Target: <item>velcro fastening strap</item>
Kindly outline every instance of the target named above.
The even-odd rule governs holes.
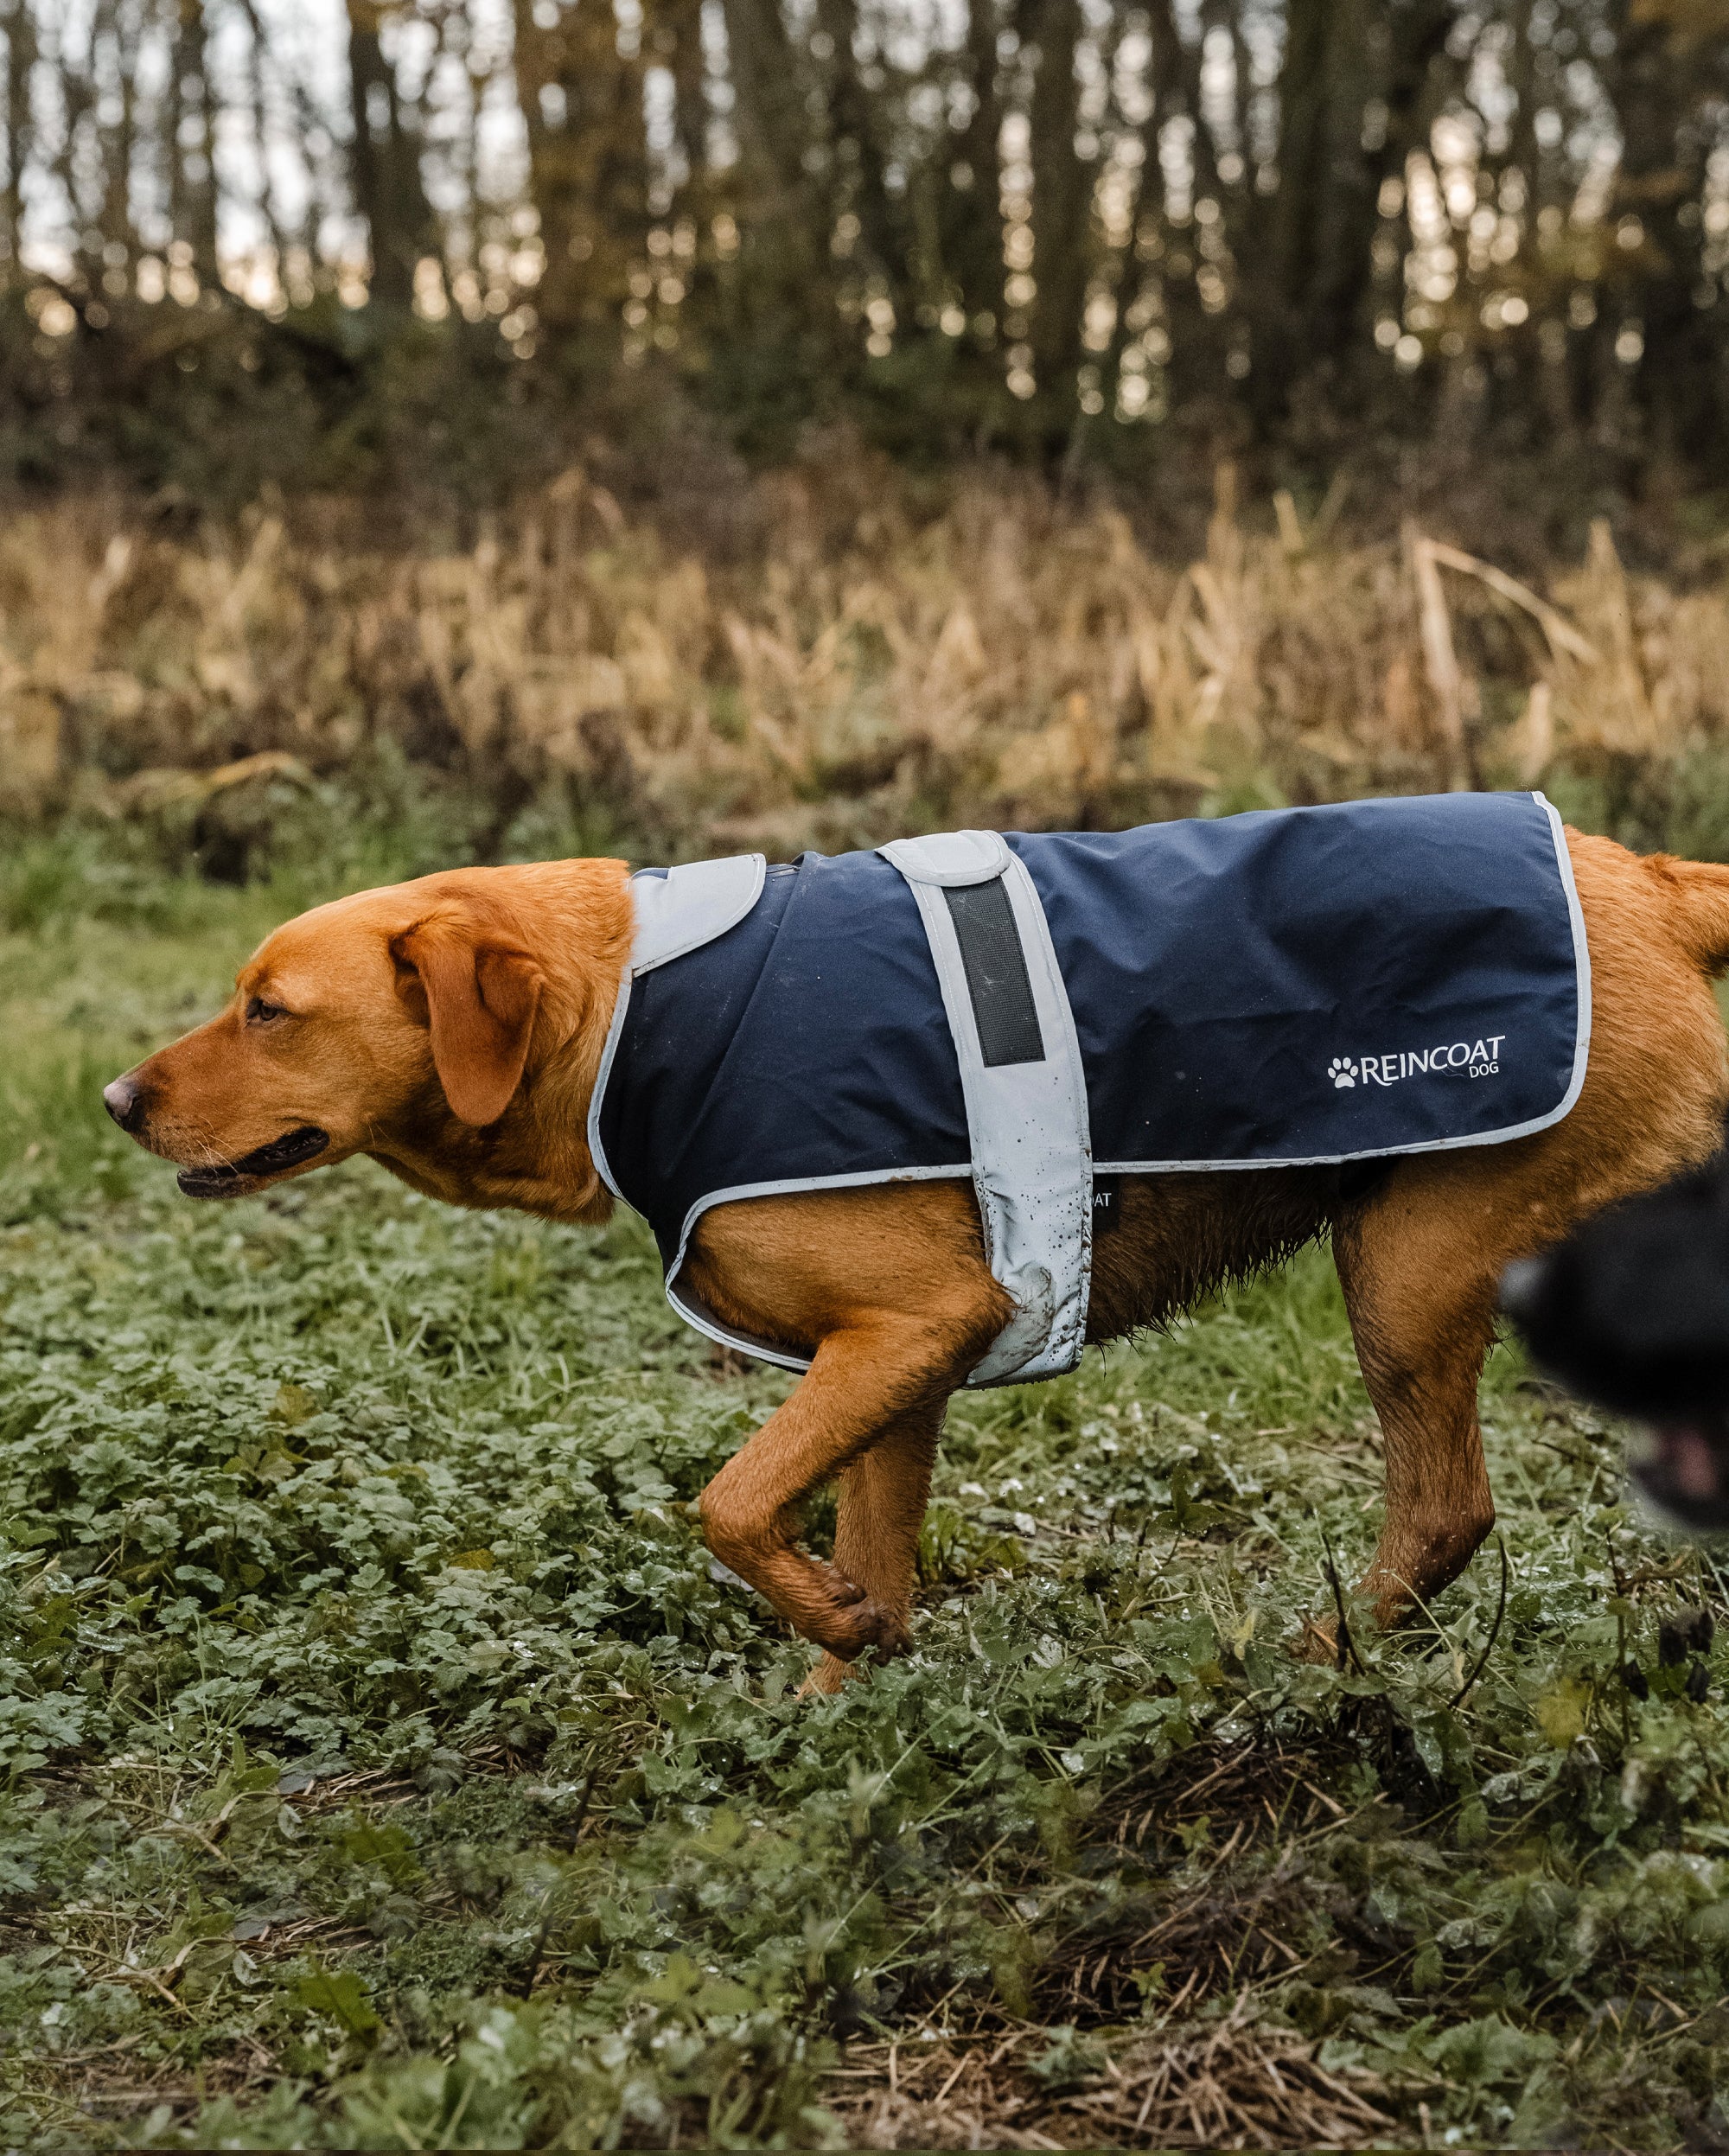
[[[989,883],[944,889],[943,896],[954,927],[977,1030],[982,1062],[988,1068],[1043,1062],[1045,1050],[1024,953],[1008,895],[1000,876]]]
[[[1000,832],[968,830],[892,840],[877,849],[910,883],[947,887],[971,886],[1000,877],[1010,864],[1011,853]]]
[[[671,961],[726,933],[754,909],[762,891],[766,858],[761,852],[675,866],[665,871],[642,871],[629,879],[635,928],[629,970],[638,975]]]

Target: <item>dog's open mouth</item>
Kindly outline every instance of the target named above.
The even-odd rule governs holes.
[[[182,1168],[176,1177],[182,1193],[194,1198],[220,1198],[249,1194],[271,1177],[301,1165],[324,1151],[330,1143],[328,1132],[314,1126],[303,1126],[251,1151],[236,1162]]]
[[[1697,1534],[1729,1531],[1729,1425],[1700,1419],[1667,1422],[1649,1427],[1646,1454],[1630,1463],[1633,1478],[1646,1496],[1676,1523]]]

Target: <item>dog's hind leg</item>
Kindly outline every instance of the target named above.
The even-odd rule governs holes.
[[[1463,1570],[1494,1524],[1495,1510],[1482,1449],[1476,1393],[1483,1363],[1493,1337],[1497,1282],[1505,1255],[1488,1229],[1492,1213],[1452,1162],[1404,1165],[1372,1198],[1342,1215],[1335,1226],[1334,1249],[1364,1381],[1380,1422],[1386,1460],[1385,1515],[1380,1542],[1358,1590],[1371,1598],[1380,1623],[1392,1625],[1439,1592]]]
[[[834,1549],[834,1566],[844,1578],[864,1589],[869,1600],[884,1613],[886,1636],[878,1651],[891,1652],[909,1640],[918,1543],[946,1403],[924,1404],[903,1416],[841,1473]],[[841,1688],[849,1664],[826,1651],[802,1688],[807,1693],[831,1694]]]

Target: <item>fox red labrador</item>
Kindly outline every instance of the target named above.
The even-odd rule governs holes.
[[[1583,1088],[1570,1113],[1534,1136],[1391,1160],[1368,1186],[1335,1164],[1148,1177],[1123,1183],[1120,1225],[1095,1247],[1085,1337],[1099,1343],[1159,1323],[1217,1283],[1329,1233],[1386,1459],[1385,1528],[1362,1585],[1388,1623],[1455,1579],[1495,1518],[1475,1400],[1505,1266],[1555,1241],[1586,1214],[1710,1155],[1729,1100],[1729,1057],[1709,981],[1729,960],[1729,870],[1629,853],[1609,840],[1566,836],[1590,954],[1591,1046]],[[104,1098],[122,1128],[178,1167],[188,1196],[236,1196],[362,1152],[423,1192],[464,1207],[520,1209],[565,1222],[603,1222],[614,1204],[590,1151],[587,1113],[633,940],[633,900],[622,862],[580,859],[441,873],[320,906],[278,928],[245,966],[222,1013],[112,1082]],[[683,1273],[710,1312],[746,1336],[785,1343],[811,1360],[807,1375],[702,1495],[708,1546],[824,1652],[812,1684],[833,1691],[855,1657],[907,1648],[917,1542],[944,1407],[1011,1317],[1011,1301],[990,1270],[972,1188],[941,1178],[750,1198],[706,1210],[691,1238]],[[799,1548],[801,1500],[835,1476],[841,1496],[832,1565]]]

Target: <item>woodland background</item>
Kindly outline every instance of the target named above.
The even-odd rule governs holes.
[[[965,1397],[950,1415],[921,1553],[917,1654],[831,1702],[797,1700],[808,1652],[707,1559],[692,1499],[786,1388],[676,1324],[640,1222],[591,1233],[435,1207],[360,1160],[233,1207],[196,1207],[101,1113],[104,1081],[220,1006],[246,950],[304,905],[459,861],[853,846],[958,824],[1096,826],[1375,792],[1541,784],[1579,825],[1729,860],[1729,5],[1667,0],[0,0],[0,2142],[32,2147],[1729,2146],[1729,1595],[1713,1550],[1675,1542],[1624,1502],[1627,1437],[1496,1352],[1482,1407],[1503,1540],[1396,1639],[1355,1612],[1343,1668],[1286,1652],[1374,1547],[1383,1464],[1330,1265],[1320,1251],[1052,1384]]]
[[[935,818],[1082,823],[1395,787],[1550,781],[1571,813],[1646,841],[1673,824],[1696,852],[1729,845],[1717,794],[1729,492],[1729,12],[1719,0],[4,0],[0,363],[0,792],[11,815],[125,829],[128,845],[232,879],[258,874],[298,799],[349,817],[408,790],[437,805],[437,857],[568,844],[679,853],[723,842],[852,844]]]
[[[585,432],[676,434],[688,403],[751,452],[786,451],[801,425],[841,418],[920,462],[979,450],[1146,474],[1179,437],[1255,447],[1317,469],[1381,428],[1413,443],[1475,434],[1485,453],[1576,459],[1606,479],[1722,480],[1729,446],[1723,336],[1729,251],[1729,16],[1719,0],[7,0],[0,264],[5,276],[5,465],[33,482],[94,467],[231,499],[267,477],[298,486],[412,477],[478,500],[558,465]]]
[[[922,1549],[918,1652],[834,1701],[799,1701],[807,1649],[708,1562],[693,1495],[786,1391],[674,1322],[641,1222],[595,1233],[435,1208],[360,1161],[226,1209],[196,1207],[101,1113],[101,1083],[221,1005],[243,953],[304,904],[463,860],[840,847],[963,824],[1091,826],[1430,787],[1541,785],[1578,825],[1729,861],[1729,8],[1720,0],[0,0],[0,2142],[29,2147],[1729,2146],[1729,1595],[1713,1555],[1629,1513],[1621,1432],[1493,1354],[1483,1414],[1504,1540],[1397,1639],[1354,1610],[1348,1668],[1295,1662],[1286,1646],[1374,1548],[1383,1464],[1334,1278],[1320,1251],[1050,1385],[967,1397],[950,1417]]]

